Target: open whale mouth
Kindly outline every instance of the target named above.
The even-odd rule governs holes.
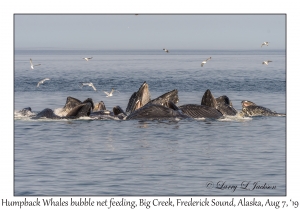
[[[168,104],[170,101],[175,104],[178,103],[179,99],[178,94],[178,90],[176,89],[173,90],[168,92],[148,102],[148,103],[159,104],[163,106],[169,107],[168,106]]]
[[[147,83],[144,83],[142,86],[140,93],[142,95],[138,96],[142,99],[139,100],[141,101],[140,104],[142,106],[149,102],[150,98],[150,96],[149,87]]]
[[[241,102],[242,106],[243,107],[247,107],[249,105],[244,101]]]
[[[252,102],[250,101],[245,101],[247,100],[241,102],[242,106],[243,107],[247,107],[252,105],[256,105]]]
[[[203,96],[201,101],[201,105],[204,105],[210,107],[216,108],[217,104],[217,101],[216,100],[209,89],[207,89]]]
[[[134,92],[129,100],[126,110],[126,112],[132,112],[142,107],[150,101],[150,96],[149,87],[147,83],[145,81],[141,86],[137,92]]]

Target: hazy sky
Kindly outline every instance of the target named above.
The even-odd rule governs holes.
[[[35,15],[27,15],[15,14],[14,19],[14,37],[15,49],[29,49],[48,48],[71,49],[94,49],[98,50],[117,49],[159,49],[166,48],[170,50],[175,49],[196,49],[201,50],[216,49],[227,50],[236,49],[251,50],[260,48],[262,42],[269,41],[271,49],[285,49],[286,39],[286,17],[284,14],[272,15],[193,15],[136,15],[132,14],[128,15]]]

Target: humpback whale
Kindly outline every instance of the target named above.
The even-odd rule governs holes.
[[[158,104],[149,103],[132,113],[124,119],[127,119],[125,120],[139,119],[143,119],[147,120],[152,119],[150,120],[161,119],[167,119],[184,118],[188,118],[190,117],[182,113],[179,109],[175,110],[159,104]],[[173,104],[169,106],[172,107],[177,106]]]
[[[51,119],[65,119],[65,117],[61,117],[53,113],[55,112],[53,110],[49,108],[45,108],[45,109],[38,113],[36,116],[32,117],[32,119],[48,118]]]
[[[127,113],[130,113],[138,109],[146,104],[150,101],[150,96],[149,87],[147,83],[145,81],[140,87],[138,91],[133,93],[129,100],[126,110]]]
[[[92,109],[93,111],[93,103],[91,99],[90,98],[86,100],[79,105],[73,108],[65,117],[68,118],[77,118],[86,116],[90,116],[91,112]]]
[[[204,93],[204,94],[201,101],[201,105],[204,105],[212,107],[216,109],[224,115],[236,115],[237,113],[237,111],[233,108],[232,103],[226,95],[221,96],[217,98],[214,98],[214,97],[209,89]]]
[[[80,105],[82,102],[79,100],[75,98],[69,96],[68,98],[67,96],[67,99],[64,108],[63,106],[63,111],[69,113],[72,109],[78,105]]]
[[[72,108],[68,113],[66,116],[67,117],[73,117],[77,118],[85,116],[90,116],[91,113],[94,108],[94,104],[92,99],[90,98],[88,98],[82,102],[81,102],[77,99],[70,97],[72,102],[70,103],[69,104],[69,108]],[[81,103],[75,106],[74,106],[78,100]],[[67,98],[67,102],[69,102],[68,100]],[[72,106],[73,104],[73,108]],[[72,103],[73,102],[75,103]]]
[[[115,106],[113,109],[114,116],[116,116],[120,119],[124,119],[127,115],[126,114],[120,106]]]
[[[103,110],[91,113],[90,117],[94,119],[108,120],[111,119],[116,120],[120,120],[124,119],[127,115],[126,114],[122,109],[121,107],[117,106],[115,107],[114,107],[112,112],[108,110]]]
[[[178,107],[174,104],[179,101],[178,96],[178,92],[175,88],[175,90],[168,92],[157,98],[148,102],[147,104],[133,112],[125,118],[126,120],[135,119],[155,119],[188,118],[205,118],[218,119],[226,115],[235,115],[236,111],[233,107],[228,97],[226,96],[219,97],[217,101],[214,97],[209,89],[205,92],[202,98],[201,105],[197,104],[190,104],[182,105]]]
[[[130,99],[127,107],[126,112],[130,114],[124,119],[140,119],[144,118],[149,119],[157,119],[160,115],[162,119],[163,118],[170,118],[174,117],[187,118],[187,117],[194,118],[208,118],[217,119],[222,117],[225,115],[234,115],[238,112],[232,107],[232,104],[227,96],[222,96],[216,99],[214,97],[209,89],[205,92],[203,96],[201,101],[201,105],[197,104],[190,104],[182,105],[178,107],[175,105],[179,100],[178,95],[178,91],[179,90],[175,89],[160,96],[155,99],[150,100],[150,96],[148,84],[144,82],[138,91],[133,94]],[[144,101],[144,103],[140,102]],[[143,109],[141,108],[146,107]]]
[[[67,97],[66,103],[64,107],[63,106],[63,111],[67,113],[66,115],[62,117],[55,114],[53,110],[49,108],[47,108],[38,113],[36,116],[32,117],[32,119],[46,118],[55,119],[75,119],[80,117],[89,116],[90,116],[91,112],[94,108],[94,106],[93,102],[91,98],[87,98],[86,100],[82,102],[79,100],[75,98],[71,97]]]
[[[202,97],[200,104],[186,104],[179,106],[175,105],[179,102],[178,92],[177,88],[151,100],[148,83],[144,82],[137,91],[132,94],[130,98],[125,113],[120,106],[115,106],[112,111],[107,110],[103,100],[94,105],[92,98],[88,98],[82,102],[82,101],[72,97],[67,97],[66,102],[61,113],[57,114],[56,115],[52,109],[47,108],[38,113],[37,112],[33,113],[30,107],[25,108],[17,112],[19,117],[20,115],[33,118],[34,119],[46,118],[53,119],[75,119],[87,116],[93,119],[131,120],[138,119],[145,120],[168,119],[204,118],[217,119],[222,118],[227,115],[236,115],[237,113],[229,98],[225,95],[215,98],[209,89],[206,90]],[[286,114],[278,113],[264,107],[256,105],[256,104],[250,101],[245,100],[241,102],[242,108],[241,116],[286,116]]]
[[[178,95],[178,91],[179,90],[175,89],[164,94],[152,100],[150,98],[149,86],[148,85],[145,81],[140,87],[138,91],[133,93],[130,99],[129,100],[126,110],[126,112],[130,114],[131,113],[149,103],[154,104],[159,104],[163,106],[167,106],[169,101],[173,102],[174,104],[178,103],[179,100]]]
[[[184,118],[188,117],[180,112],[178,108],[175,104],[179,101],[178,95],[178,91],[179,90],[175,89],[164,94],[150,101],[150,95],[148,83],[144,82],[141,86],[137,92],[134,92],[129,100],[126,110],[126,113],[128,113],[128,117],[122,109],[121,115],[125,119],[152,119],[165,118],[184,117]],[[119,106],[118,109],[121,109]]]
[[[193,118],[205,118],[218,119],[222,117],[223,117],[223,107],[220,105],[223,105],[223,100],[220,99],[216,100],[209,89],[207,89],[204,94],[201,101],[201,105],[197,104],[188,104],[179,106],[179,109],[185,114]]]
[[[106,109],[105,105],[103,101],[99,101],[101,102],[95,104],[95,109],[94,107],[93,112],[99,111],[102,110],[106,110]]]
[[[127,116],[125,112],[124,112],[120,106],[116,106],[114,107],[112,112],[106,109],[105,105],[103,101],[100,102],[96,104],[96,108],[93,109],[93,113],[92,111],[89,116],[94,119],[104,119],[102,120],[109,119],[122,119],[126,117]]]
[[[253,102],[246,100],[244,100],[241,102],[242,106],[242,114],[245,116],[251,117],[252,116],[286,116],[286,114],[278,113],[271,110],[267,108],[260,106],[257,105]]]
[[[216,109],[215,108],[203,105],[193,104],[185,104],[187,105],[183,105],[179,106],[179,109],[186,115],[191,117],[192,118],[205,118],[218,119],[222,117],[223,116],[221,112],[220,112]]]
[[[168,108],[170,100],[174,104],[178,103],[179,99],[178,94],[178,90],[176,89],[173,90],[168,92],[148,102],[149,103],[155,104],[159,104],[163,106],[167,106]]]
[[[86,100],[82,102],[79,100],[75,98],[68,96],[65,105],[63,108],[63,112],[64,111],[68,113],[73,109],[79,105],[83,104],[84,103],[91,103],[92,110],[93,109],[95,108],[94,105],[94,104],[91,98],[87,98]]]
[[[225,95],[224,95],[222,96],[221,96],[217,98],[216,99],[216,103],[217,101],[216,106],[217,104],[216,109],[218,110],[224,115],[228,115],[233,116],[237,114],[238,112],[233,108],[232,103],[229,98]]]
[[[16,113],[18,113],[22,115],[23,116],[30,117],[35,115],[32,111],[31,107],[27,107],[25,108],[24,108],[21,110]]]

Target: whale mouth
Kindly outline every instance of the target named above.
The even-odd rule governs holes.
[[[168,92],[148,102],[148,103],[159,104],[163,106],[169,107],[168,106],[170,105],[167,103],[171,102],[175,104],[178,103],[179,99],[178,94],[178,90],[176,89],[173,90]]]
[[[137,100],[134,107],[134,111],[142,107],[141,102],[140,100]]]
[[[201,101],[201,105],[204,105],[210,107],[216,108],[217,106],[217,102],[216,100],[209,89],[207,89],[203,96]]]
[[[138,97],[142,98],[140,100],[140,104],[141,108],[143,106],[150,101],[150,96],[149,87],[147,83],[144,83],[142,87],[141,92],[140,94],[142,94]]]
[[[249,105],[250,104],[246,102],[248,101],[242,101],[241,103],[243,108],[244,107],[248,107]]]
[[[150,101],[150,96],[149,87],[147,83],[145,81],[140,87],[138,91],[133,93],[130,99],[129,100],[126,110],[126,112],[128,112],[130,113],[142,107]]]
[[[242,106],[242,107],[255,106],[256,104],[250,101],[245,100],[241,102]]]

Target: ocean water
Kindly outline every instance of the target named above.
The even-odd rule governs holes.
[[[72,120],[55,120],[47,119],[33,120],[27,117],[20,117],[16,112],[26,107],[31,107],[34,112],[38,112],[48,107],[56,111],[63,107],[69,95],[82,101],[89,97],[95,102],[104,101],[107,109],[111,111],[114,106],[119,105],[125,110],[131,94],[136,91],[144,81],[148,82],[152,99],[174,89],[178,89],[179,105],[194,103],[200,104],[203,93],[209,88],[215,97],[227,94],[236,109],[241,111],[241,100],[249,100],[280,113],[286,113],[286,51],[262,49],[256,51],[210,51],[174,50],[169,52],[149,50],[141,51],[15,50],[14,59],[14,196],[44,195],[53,196],[104,196],[108,195],[115,196],[125,195],[132,196],[192,196],[227,195],[231,196],[246,195],[286,195],[286,117],[230,117],[220,120],[174,120],[152,121],[92,120],[88,118]],[[93,82],[98,91],[86,86],[80,88],[79,82]],[[104,91],[110,91],[112,87],[118,90],[113,97],[105,97]],[[30,69],[29,58],[36,64],[41,63],[34,70]],[[47,77],[51,79],[37,88],[37,82]],[[201,68],[201,62],[209,57],[213,58]],[[265,60],[273,60],[268,66],[261,64]],[[88,62],[82,59],[84,57],[94,57]]]

